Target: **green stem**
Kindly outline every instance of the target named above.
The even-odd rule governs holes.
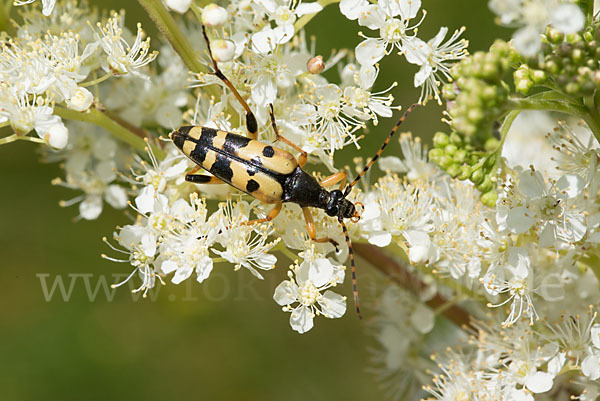
[[[401,264],[378,248],[372,245],[363,243],[354,243],[354,249],[356,254],[369,261],[371,265],[378,269],[398,285],[412,292],[418,297],[420,293],[426,286],[417,276],[413,274]],[[468,327],[471,321],[469,312],[463,309],[454,302],[448,304],[450,301],[438,294],[427,301],[425,303],[435,311],[438,312],[459,327]],[[387,247],[389,249],[395,247]]]
[[[505,118],[502,123],[500,130],[501,140],[498,149],[495,151],[500,154],[507,136],[509,131],[513,123],[517,117],[521,112],[521,110],[513,110],[507,114]]]
[[[22,140],[37,143],[43,143],[41,144],[47,143],[42,139],[37,137],[18,135],[19,134],[15,134],[2,138],[0,138],[0,145],[2,145],[10,143],[18,140]]]
[[[91,109],[87,112],[80,112],[57,106],[54,110],[54,114],[66,119],[87,122],[103,128],[110,132],[113,136],[130,145],[141,152],[145,152],[149,144],[145,139],[140,137],[130,130],[121,125],[102,112],[97,109]],[[156,146],[150,145],[154,154],[159,160],[165,157],[164,151]]]
[[[548,96],[539,96],[535,95],[524,99],[513,99],[508,102],[508,108],[516,110],[537,110],[554,111],[576,116],[584,120],[596,138],[600,141],[600,116],[594,104],[584,106],[573,103],[566,100],[552,99]],[[593,104],[593,98],[585,98],[589,103],[591,99]]]
[[[584,104],[588,112],[588,119],[584,118],[590,129],[598,141],[600,142],[600,114],[594,99],[593,95],[584,98]]]
[[[297,20],[294,25],[294,28],[295,32],[296,32],[303,28],[312,18],[318,14],[319,13],[315,13],[311,14],[308,14],[304,15]],[[337,3],[341,0],[319,0],[317,3],[321,5],[324,9],[329,4]]]
[[[16,134],[12,134],[12,135],[2,138],[0,138],[0,145],[2,145],[13,142],[19,139],[19,136]]]
[[[207,72],[207,68],[200,62],[196,51],[192,46],[173,18],[164,6],[160,0],[137,0],[146,11],[159,30],[166,38],[181,58],[190,71],[194,73]]]
[[[114,75],[111,73],[107,73],[101,77],[88,82],[80,83],[79,86],[84,87],[95,85],[100,83]]]

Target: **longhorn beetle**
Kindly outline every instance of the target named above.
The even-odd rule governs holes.
[[[361,217],[353,203],[346,199],[354,185],[359,181],[378,158],[410,111],[418,105],[411,105],[396,124],[380,148],[355,179],[342,191],[346,183],[347,172],[339,172],[318,181],[302,169],[307,162],[307,153],[298,146],[279,134],[276,124],[272,105],[270,105],[270,119],[277,141],[285,143],[300,153],[297,159],[290,153],[282,149],[258,141],[258,126],[255,116],[244,99],[221,71],[213,57],[205,27],[203,33],[214,70],[213,74],[221,80],[232,92],[246,112],[247,137],[206,127],[196,126],[182,126],[170,134],[171,140],[184,154],[197,164],[184,178],[189,182],[207,184],[228,184],[248,194],[261,201],[276,206],[263,218],[244,222],[245,226],[270,221],[280,213],[283,203],[290,202],[298,204],[302,209],[310,238],[317,243],[332,243],[337,250],[337,242],[327,237],[317,238],[313,220],[308,207],[322,208],[330,217],[336,217],[342,228],[349,251],[351,266],[353,293],[357,313],[360,318],[360,312],[353,250],[346,226],[343,219],[349,218],[356,223]],[[341,181],[340,188],[329,192],[326,188],[334,185]],[[201,168],[213,175],[194,174]]]

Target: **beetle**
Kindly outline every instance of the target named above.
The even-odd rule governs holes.
[[[318,243],[331,243],[338,250],[338,242],[328,237],[317,237],[313,219],[308,208],[312,207],[324,210],[328,216],[336,217],[342,228],[349,251],[351,265],[353,292],[357,313],[360,318],[360,312],[353,250],[344,219],[350,219],[355,223],[361,218],[355,204],[346,199],[352,189],[379,157],[406,117],[417,105],[410,106],[397,123],[373,158],[367,163],[360,174],[345,188],[347,172],[339,172],[327,177],[320,181],[303,170],[308,158],[307,152],[289,140],[280,135],[276,124],[272,105],[270,105],[270,114],[271,124],[276,136],[275,140],[286,144],[300,153],[297,159],[289,151],[258,141],[258,126],[255,116],[246,102],[233,85],[221,71],[212,55],[210,43],[204,26],[203,31],[214,70],[213,74],[219,78],[232,92],[246,112],[246,125],[248,136],[237,135],[233,133],[202,126],[182,126],[170,133],[171,141],[197,165],[185,175],[185,179],[190,182],[200,184],[227,184],[265,203],[276,205],[264,218],[247,221],[246,225],[257,224],[270,221],[279,214],[285,202],[297,203],[302,209],[310,239]],[[195,174],[200,168],[208,171],[211,175]],[[326,188],[341,182],[339,188],[331,191]]]

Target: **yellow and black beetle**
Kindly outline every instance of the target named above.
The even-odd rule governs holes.
[[[379,150],[362,171],[342,192],[346,182],[346,172],[339,172],[319,181],[302,169],[307,161],[307,153],[290,141],[279,134],[274,118],[272,104],[269,109],[272,126],[276,135],[276,141],[281,141],[301,153],[297,159],[288,151],[257,141],[258,131],[256,119],[248,105],[231,83],[220,70],[211,53],[209,39],[203,26],[203,32],[216,76],[229,88],[245,109],[248,137],[206,127],[194,126],[182,126],[170,134],[171,140],[184,154],[198,165],[186,174],[186,180],[193,183],[214,184],[226,183],[248,194],[261,201],[275,206],[264,218],[248,221],[247,225],[270,221],[278,215],[284,202],[295,203],[302,207],[309,235],[312,240],[319,243],[330,242],[337,248],[337,243],[329,237],[317,238],[313,220],[308,207],[322,208],[330,216],[337,218],[342,227],[349,250],[351,264],[354,298],[357,312],[360,316],[354,257],[350,240],[343,219],[349,218],[356,222],[361,217],[354,204],[346,199],[352,188],[362,177],[378,158],[408,114],[416,105],[411,105],[392,130]],[[325,188],[334,185],[341,181],[339,189],[330,191]],[[194,174],[201,168],[213,175]]]

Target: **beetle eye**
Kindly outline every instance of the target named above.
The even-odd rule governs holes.
[[[327,207],[326,212],[328,215],[333,217],[338,215],[339,209],[337,205],[335,206]]]

